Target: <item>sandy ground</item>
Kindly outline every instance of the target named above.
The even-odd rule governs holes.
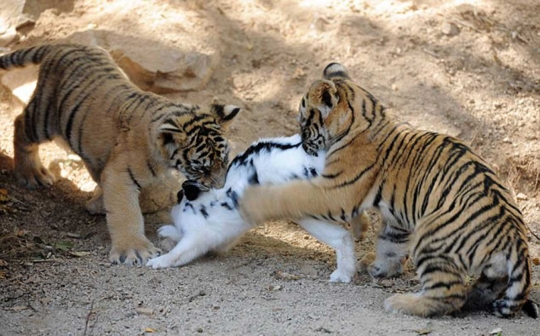
[[[340,61],[348,67],[354,79],[377,96],[400,117],[421,128],[452,134],[464,140],[493,165],[514,193],[532,231],[540,234],[540,21],[538,0],[463,0],[295,1],[283,0],[177,1],[79,0],[67,12],[45,11],[27,37],[12,48],[65,38],[75,32],[99,28],[122,38],[156,43],[181,50],[221,53],[221,60],[210,82],[203,91],[166,95],[171,99],[203,104],[213,99],[242,106],[245,110],[231,131],[230,139],[238,152],[258,137],[291,134],[297,131],[295,119],[298,100],[311,81],[318,78],[328,61]],[[455,316],[427,319],[385,313],[382,301],[393,293],[418,289],[412,268],[399,278],[375,284],[361,271],[352,284],[331,284],[327,280],[336,263],[332,251],[289,222],[270,223],[249,233],[233,250],[224,255],[206,257],[184,268],[161,270],[112,266],[107,262],[108,238],[104,216],[90,216],[82,207],[93,185],[81,164],[53,144],[43,146],[41,158],[63,176],[51,189],[30,191],[15,184],[12,169],[12,121],[20,111],[7,90],[0,88],[0,335],[132,335],[149,333],[180,335],[205,334],[296,335],[342,334],[347,335],[488,335],[499,327],[504,335],[536,335],[540,329],[540,322],[524,316],[505,321],[481,311],[466,311]],[[155,232],[164,219],[163,213],[146,216],[147,234],[157,243]],[[540,266],[535,266],[532,298],[540,302]],[[373,227],[369,238],[357,246],[358,257],[373,250]],[[540,241],[531,236],[530,244],[533,257],[540,257]],[[448,23],[455,26],[450,35],[445,34]]]

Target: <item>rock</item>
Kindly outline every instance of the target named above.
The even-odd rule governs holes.
[[[79,43],[94,46],[100,46],[109,51],[114,59],[134,84],[145,90],[160,93],[200,90],[208,83],[221,57],[219,52],[209,55],[193,51],[187,52],[152,41],[142,40],[136,37],[120,36],[109,31],[95,30],[89,30],[76,33],[67,38],[68,42]],[[38,66],[28,66],[20,69],[12,69],[4,74],[1,81],[23,103],[27,104],[36,85]],[[8,35],[1,35],[2,29],[0,25],[0,39]]]
[[[520,200],[527,200],[528,198],[528,196],[522,193],[518,193],[516,196],[517,199]]]
[[[283,272],[278,270],[278,271],[275,272],[274,275],[277,279],[284,280],[297,280],[301,279],[301,277],[297,275],[286,272]]]
[[[321,326],[321,327],[318,328],[313,331],[318,332],[325,334],[330,334],[334,332],[332,331],[331,330]]]
[[[458,34],[459,34],[459,29],[455,24],[448,22],[443,22],[441,29],[442,33],[448,36],[454,36]]]
[[[58,13],[63,12],[71,12],[74,8],[74,4],[75,0],[40,0],[38,1],[32,0],[28,1],[24,1],[23,14],[24,14],[34,21],[38,19],[41,13],[47,10],[52,9]]]
[[[312,266],[308,264],[304,264],[299,270],[300,273],[309,276],[316,276],[318,275],[318,271]]]
[[[154,314],[154,310],[152,308],[148,308],[141,307],[137,308],[135,310],[138,315],[145,315],[150,316]]]
[[[271,285],[269,286],[268,286],[267,290],[271,292],[274,291],[278,291],[282,289],[282,286],[278,285],[274,286],[275,285]]]
[[[15,68],[11,69],[4,74],[1,78],[1,83],[10,90],[15,97],[26,106],[28,103],[34,91],[36,86],[39,68],[37,65],[30,65],[23,68]]]
[[[329,22],[326,18],[318,16],[316,17],[315,17],[311,25],[310,24],[310,28],[315,30],[319,32],[323,32],[327,30],[327,25],[328,27]]]
[[[382,279],[377,282],[381,287],[390,288],[395,284],[395,281],[391,279]]]
[[[11,0],[9,1],[4,1],[0,7],[0,46],[5,46],[12,42],[17,38],[18,34],[16,30],[19,20],[23,12],[23,10],[26,0]]]
[[[37,1],[13,0],[4,1],[0,7],[0,39],[0,47],[6,46],[13,42],[17,41],[21,35],[25,35],[34,28],[36,22],[42,12],[49,9],[53,9],[60,12],[65,12],[73,10],[74,0],[43,0]],[[26,66],[28,67],[10,70],[2,78],[2,84],[10,89],[11,92],[22,102],[27,104],[35,89],[38,71],[38,66]]]
[[[21,35],[25,35],[34,28],[35,24],[41,13],[47,10],[52,9],[58,12],[68,12],[74,9],[74,0],[41,0],[37,1],[15,0],[2,1],[0,8],[0,47],[5,46],[17,40]]]
[[[183,53],[177,50],[169,50],[165,52],[157,49],[143,54],[137,54],[129,50],[116,49],[111,51],[112,56],[120,67],[122,68],[131,81],[144,90],[161,93],[180,91],[195,91],[204,88],[211,76],[217,63],[217,58],[207,55],[195,53],[196,52]],[[153,55],[149,58],[147,55]]]
[[[136,37],[127,38],[108,31],[94,30],[89,30],[84,32],[78,32],[67,38],[67,41],[77,43],[94,46],[100,46],[109,51],[112,57],[134,84],[144,90],[160,93],[201,90],[209,81],[221,57],[219,52],[209,55],[193,51],[187,52],[152,41],[143,41]],[[22,103],[28,103],[35,86],[38,70],[38,66],[29,66],[24,68],[10,70],[2,78],[2,83],[12,91]]]
[[[143,40],[135,36],[127,38],[105,30],[88,30],[84,32],[76,33],[69,37],[69,41],[83,44],[100,46],[107,50],[133,83],[143,90],[159,93],[165,93],[183,91],[192,91],[201,90],[208,82],[221,58],[219,51],[210,55],[192,51],[185,51],[167,46],[155,41]]]
[[[300,67],[297,67],[294,72],[293,77],[295,79],[300,79],[306,76],[306,74],[304,70]]]
[[[142,89],[158,93],[164,93],[178,91],[190,91],[203,89],[214,71],[216,63],[210,56],[196,53],[189,53],[183,54],[179,51],[169,51],[167,52],[156,50],[149,54],[154,55],[151,60],[143,56],[130,56],[129,51],[118,50],[111,50],[111,55],[130,79],[134,83]],[[166,66],[167,62],[176,64],[168,68]]]
[[[13,27],[10,26],[6,24],[8,23],[4,21],[0,21],[0,46],[5,46],[9,44],[13,41],[18,37],[18,35],[15,29],[9,29]]]

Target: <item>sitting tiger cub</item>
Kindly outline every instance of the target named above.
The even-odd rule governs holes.
[[[82,158],[89,173],[98,185],[94,198],[86,205],[93,212],[105,211],[112,243],[109,258],[113,263],[144,265],[149,258],[157,256],[161,252],[144,236],[144,223],[138,196],[142,189],[166,178],[171,178],[170,168],[178,169],[188,179],[197,181],[206,188],[222,186],[227,169],[229,148],[227,141],[222,133],[241,109],[230,105],[213,105],[208,109],[203,109],[198,106],[176,103],[154,94],[142,91],[133,85],[116,65],[105,50],[74,44],[38,46],[17,51],[0,57],[0,70],[23,66],[30,63],[41,64],[36,89],[27,107],[15,121],[14,150],[14,171],[20,182],[31,188],[41,185],[48,186],[54,182],[54,176],[41,164],[38,152],[38,145],[55,137],[63,138],[70,148]]]
[[[447,314],[460,309],[466,301],[467,291],[464,281],[467,274],[480,275],[476,288],[485,288],[502,283],[506,291],[493,304],[494,314],[507,318],[523,308],[532,317],[538,317],[538,306],[528,299],[531,286],[531,262],[528,251],[526,229],[523,218],[510,193],[484,161],[462,142],[449,136],[413,129],[409,125],[396,122],[386,113],[385,109],[371,94],[353,82],[342,65],[333,62],[324,69],[324,79],[313,82],[300,105],[300,119],[304,149],[312,151],[327,149],[325,165],[322,175],[311,180],[296,180],[278,186],[249,186],[240,201],[241,212],[247,220],[255,222],[285,218],[294,219],[310,216],[317,218],[352,218],[364,209],[373,206],[380,209],[385,220],[380,230],[376,252],[376,259],[369,271],[375,277],[392,276],[401,271],[400,264],[409,251],[416,265],[423,291],[415,294],[397,294],[386,300],[385,306],[388,311],[424,316]]]

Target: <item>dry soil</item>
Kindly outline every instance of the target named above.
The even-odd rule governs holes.
[[[123,39],[135,39],[179,49],[221,54],[221,59],[208,85],[201,91],[166,95],[171,99],[205,104],[214,99],[243,106],[244,110],[229,135],[237,152],[259,137],[291,134],[297,131],[295,116],[300,97],[329,61],[339,61],[348,67],[353,78],[404,119],[420,128],[447,133],[462,139],[489,161],[515,195],[532,231],[540,235],[540,3],[536,0],[335,0],[331,1],[251,0],[174,1],[78,0],[64,10],[48,10],[12,49],[67,37],[76,32],[97,28]],[[104,217],[88,215],[83,206],[94,185],[80,162],[53,144],[42,146],[41,157],[61,178],[52,188],[29,191],[15,184],[12,168],[12,122],[21,109],[7,90],[0,87],[0,335],[132,335],[143,334],[320,335],[327,334],[360,335],[488,335],[500,328],[502,335],[539,335],[540,322],[522,315],[505,321],[482,311],[468,311],[452,316],[428,319],[385,313],[382,301],[393,293],[419,289],[412,268],[399,278],[374,284],[362,270],[352,284],[334,284],[327,281],[335,265],[333,252],[290,222],[270,223],[252,231],[226,255],[206,257],[183,268],[156,270],[109,265],[107,260],[108,238]],[[155,214],[146,217],[148,235],[157,242],[155,232],[166,216]],[[357,245],[358,258],[373,249],[374,225],[367,240]],[[540,303],[539,266],[535,265],[532,298]],[[530,243],[533,258],[540,258],[540,241],[531,236]]]

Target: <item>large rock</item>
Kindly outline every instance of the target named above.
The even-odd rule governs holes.
[[[4,0],[0,6],[0,47],[5,46],[14,41],[18,36],[17,30],[16,29],[22,16],[24,6],[26,1],[24,0]]]
[[[142,89],[158,93],[164,93],[178,91],[195,91],[203,89],[208,82],[218,62],[219,57],[206,55],[193,52],[183,53],[177,50],[165,50],[157,48],[146,54],[123,49],[116,49],[111,51],[111,55],[132,81]],[[150,56],[153,52],[154,57]]]
[[[165,93],[181,91],[195,91],[203,89],[210,79],[222,56],[217,52],[211,55],[204,54],[194,51],[185,51],[170,47],[157,41],[152,41],[133,36],[126,36],[103,30],[89,30],[84,32],[76,33],[69,37],[69,41],[89,45],[98,45],[109,51],[112,57],[130,79],[134,83],[142,89],[158,93]]]
[[[38,65],[31,65],[21,68],[17,68],[11,69],[4,74],[1,78],[1,83],[7,88],[8,88],[15,97],[26,106],[28,103],[34,91],[36,86],[39,69]],[[2,72],[0,70],[0,75]]]
[[[28,1],[21,1],[24,2],[23,14],[25,14],[31,18],[36,21],[40,14],[46,10],[52,9],[58,12],[71,12],[74,8],[74,4],[75,0],[30,0]],[[7,0],[12,1],[14,0]]]
[[[1,0],[0,9],[0,47],[6,46],[13,42],[17,41],[21,35],[26,35],[34,26],[41,13],[50,9],[60,12],[68,12],[74,9],[74,0]]]
[[[109,51],[114,60],[122,69],[134,84],[145,90],[157,93],[166,93],[180,91],[195,91],[203,89],[210,79],[221,57],[219,52],[209,55],[192,51],[187,52],[161,44],[160,42],[144,40],[138,37],[119,35],[109,31],[101,30],[88,30],[83,32],[78,32],[68,37],[67,41],[86,45],[99,46]],[[28,66],[28,67],[13,69],[6,72],[0,71],[1,81],[22,103],[28,103],[34,90],[37,78],[38,66]]]

